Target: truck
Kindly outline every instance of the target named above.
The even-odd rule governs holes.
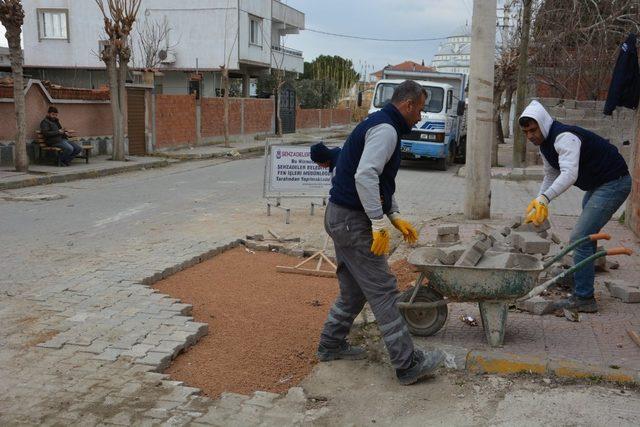
[[[376,84],[369,111],[370,114],[380,109],[389,102],[396,86],[406,80],[414,80],[425,88],[429,96],[428,100],[421,114],[421,119],[409,133],[401,136],[401,150],[402,158],[406,160],[435,159],[437,169],[446,170],[453,161],[464,162],[466,157],[466,130],[465,99],[466,75],[461,73],[425,72],[384,70],[382,77]]]

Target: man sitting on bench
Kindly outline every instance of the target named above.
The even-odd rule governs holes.
[[[40,124],[40,131],[45,141],[48,146],[56,147],[62,149],[60,163],[65,166],[69,166],[71,161],[79,154],[82,152],[82,146],[68,140],[70,136],[69,132],[62,127],[58,118],[58,111],[56,107],[50,106],[47,114]]]

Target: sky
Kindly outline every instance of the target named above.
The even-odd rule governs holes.
[[[393,39],[417,39],[446,37],[460,27],[471,21],[473,0],[281,0],[285,3],[305,13],[305,25],[309,29],[374,38]],[[366,64],[368,73],[382,69],[386,65],[411,60],[420,63],[423,59],[426,65],[430,65],[441,41],[403,42],[377,42],[342,38],[306,31],[299,34],[288,36],[283,43],[289,47],[303,51],[305,61],[311,61],[320,54],[337,55],[351,59],[357,72],[363,73]]]
[[[471,21],[473,0],[281,0],[285,3],[305,13],[306,27],[315,30],[373,38],[392,39],[413,39],[436,38],[449,36],[453,31]],[[310,61],[319,55],[337,55],[351,59],[357,72],[367,74],[380,69],[389,64],[396,64],[409,59],[419,63],[424,59],[425,65],[429,65],[441,41],[402,42],[378,42],[343,38],[316,33],[309,31],[304,31],[299,34],[287,36],[283,43],[288,47],[302,51],[306,61]],[[4,34],[4,28],[0,25],[0,46],[8,46]]]

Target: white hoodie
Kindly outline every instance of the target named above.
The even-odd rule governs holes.
[[[544,167],[544,178],[539,193],[545,195],[550,201],[569,189],[576,181],[578,177],[581,142],[577,136],[569,132],[565,132],[558,135],[554,142],[554,147],[559,157],[559,170],[550,165],[543,154],[542,156]],[[538,124],[545,140],[549,134],[553,119],[550,115],[538,101],[533,100],[525,109],[520,117],[528,117],[534,119]]]

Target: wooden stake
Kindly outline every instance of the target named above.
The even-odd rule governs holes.
[[[628,334],[635,343],[636,344],[640,347],[640,335],[636,332],[632,330],[627,330],[627,332]]]
[[[313,276],[330,277],[336,277],[336,273],[337,267],[325,253],[328,244],[329,236],[326,236],[322,251],[318,251],[295,266],[292,267],[288,266],[277,266],[276,271],[285,273],[300,274]],[[315,269],[303,268],[302,266],[316,259],[317,257],[317,262]],[[322,270],[322,265],[323,261],[330,265],[331,269]]]

